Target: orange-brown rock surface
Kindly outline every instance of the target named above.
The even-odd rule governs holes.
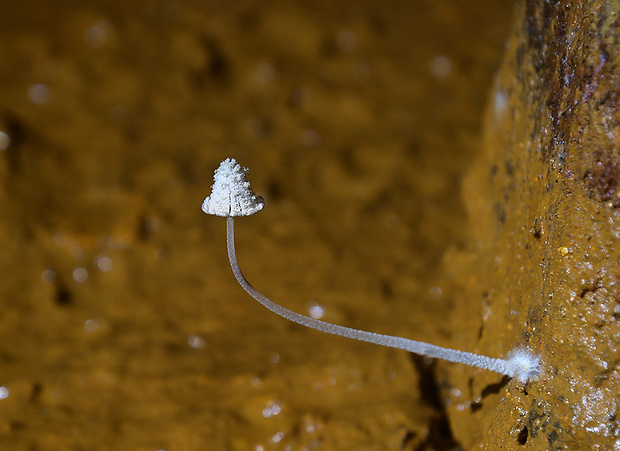
[[[543,371],[539,380],[523,388],[492,375],[454,366],[446,367],[444,393],[450,397],[449,416],[457,439],[465,449],[533,449],[538,450],[617,449],[620,445],[620,376],[618,372],[620,331],[620,137],[618,104],[620,83],[619,3],[600,1],[519,1],[507,52],[495,85],[486,117],[482,152],[466,181],[464,193],[470,216],[472,236],[467,252],[451,254],[447,259],[460,283],[453,322],[463,345],[495,356],[517,345],[527,345],[542,357]]]
[[[620,445],[618,364],[620,161],[618,146],[618,3],[521,1],[514,6],[505,0],[331,1],[50,1],[5,2],[0,19],[0,334],[0,450],[102,449],[169,450],[324,449],[328,450],[565,449],[617,449]],[[240,264],[251,282],[275,300],[301,313],[319,305],[327,321],[502,357],[516,345],[527,345],[543,358],[541,379],[524,387],[494,374],[303,330],[264,311],[236,285],[226,260],[223,222],[199,211],[218,163],[230,155],[251,168],[252,185],[268,202],[260,215],[236,222]]]

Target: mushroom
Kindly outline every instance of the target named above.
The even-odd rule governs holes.
[[[235,159],[229,158],[221,163],[214,175],[214,182],[211,195],[204,200],[202,207],[204,213],[225,217],[227,222],[227,245],[229,261],[235,278],[245,291],[269,310],[288,320],[316,330],[353,339],[404,350],[432,358],[438,358],[453,362],[461,363],[491,371],[513,378],[523,384],[537,378],[540,372],[540,358],[525,347],[517,347],[508,353],[507,359],[496,358],[447,348],[419,341],[360,330],[324,322],[292,311],[274,302],[254,288],[243,275],[237,260],[234,241],[234,217],[253,215],[264,208],[264,199],[255,195],[246,176],[247,169],[242,167]]]

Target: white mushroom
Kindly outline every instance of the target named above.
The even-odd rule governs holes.
[[[507,359],[493,358],[482,355],[442,347],[419,341],[364,331],[324,322],[289,310],[272,301],[254,288],[243,275],[237,261],[234,242],[234,216],[248,216],[256,213],[264,207],[264,200],[254,194],[246,177],[247,169],[243,168],[232,158],[223,161],[215,172],[212,194],[205,199],[202,208],[205,213],[227,217],[227,245],[230,264],[237,281],[246,292],[268,309],[280,316],[307,327],[332,334],[394,348],[401,349],[421,355],[469,365],[509,376],[524,384],[538,377],[541,363],[539,357],[526,348],[518,347],[509,353]]]

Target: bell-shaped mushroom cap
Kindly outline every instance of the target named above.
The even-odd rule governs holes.
[[[235,159],[227,158],[220,165],[216,170],[214,176],[214,182],[211,195],[206,197],[202,205],[202,209],[205,213],[223,217],[249,216],[254,214],[261,210],[264,206],[264,201],[262,197],[255,195],[246,176],[247,169],[238,164]]]

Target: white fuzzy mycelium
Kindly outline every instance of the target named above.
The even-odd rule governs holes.
[[[517,347],[508,354],[507,363],[507,367],[509,371],[514,372],[510,376],[522,383],[526,383],[537,378],[540,373],[540,358],[531,353],[527,348]]]

